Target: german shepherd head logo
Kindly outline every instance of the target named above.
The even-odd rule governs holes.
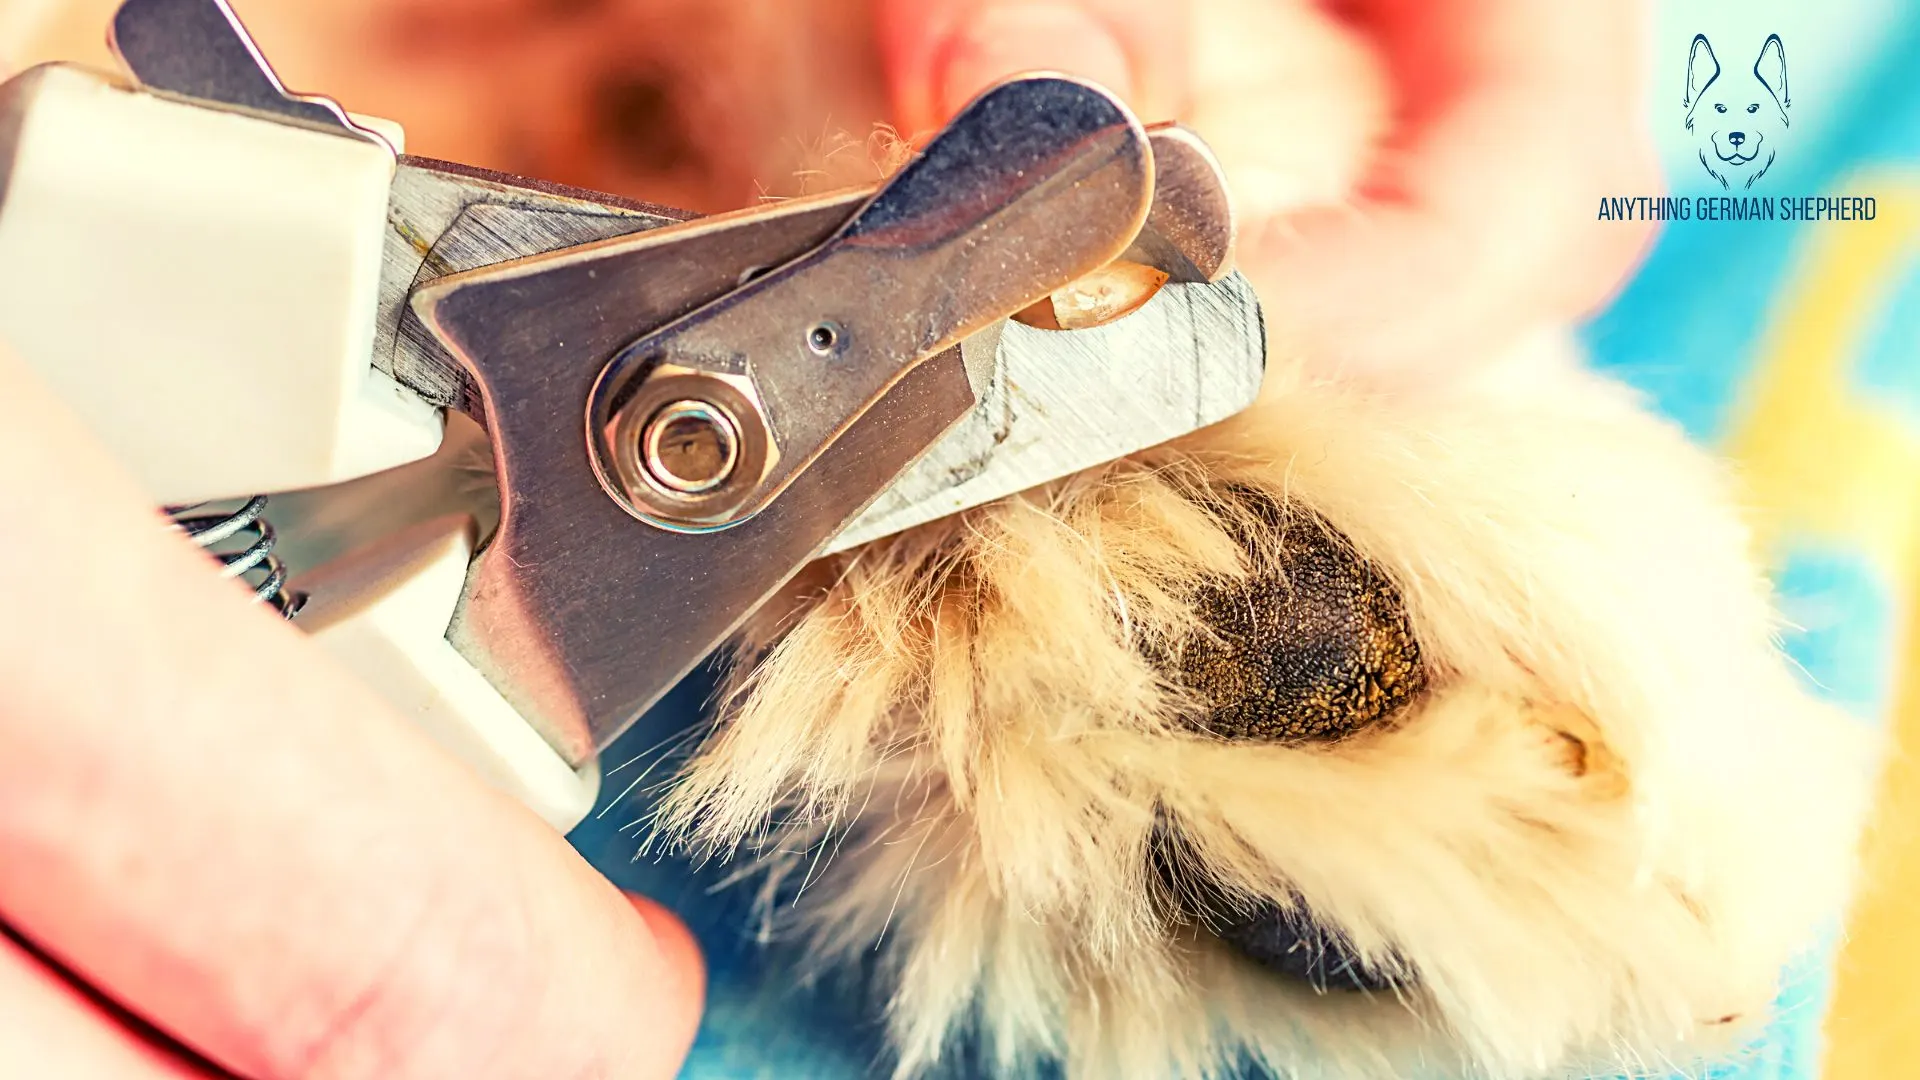
[[[1724,73],[1707,37],[1702,33],[1694,37],[1688,56],[1685,129],[1694,135],[1701,164],[1725,188],[1750,187],[1772,167],[1789,123],[1788,110],[1790,105],[1784,47],[1778,34],[1768,36],[1750,73]]]

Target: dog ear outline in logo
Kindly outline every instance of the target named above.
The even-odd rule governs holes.
[[[1722,69],[1705,34],[1696,34],[1689,49],[1687,68],[1687,89],[1682,103],[1689,109],[1686,116],[1686,129],[1692,132],[1694,125],[1694,111],[1702,95],[1719,77]],[[1703,52],[1706,63],[1711,64],[1712,70],[1703,79],[1699,78],[1702,68],[1701,57]],[[1778,38],[1776,34],[1770,41],[1777,42]]]
[[[1699,143],[1699,159],[1706,172],[1727,189],[1735,177],[1744,175],[1744,187],[1750,187],[1765,174],[1776,160],[1779,134],[1789,126],[1788,109],[1790,105],[1784,45],[1778,33],[1768,35],[1752,68],[1753,82],[1727,78],[1706,35],[1696,33],[1689,48],[1686,89],[1683,103],[1687,108],[1685,128]]]
[[[1754,66],[1754,75],[1773,95],[1781,111],[1783,124],[1791,124],[1787,112],[1791,104],[1788,88],[1786,62],[1783,42],[1777,33],[1768,35]]]

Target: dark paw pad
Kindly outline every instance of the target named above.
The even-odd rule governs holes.
[[[1204,586],[1190,600],[1204,631],[1181,643],[1162,664],[1176,681],[1201,695],[1212,707],[1198,726],[1223,737],[1287,742],[1338,739],[1388,718],[1419,695],[1428,682],[1420,650],[1398,589],[1337,533],[1312,515],[1289,512],[1262,495],[1235,489],[1224,494],[1247,512],[1238,527],[1257,567],[1248,578]]]
[[[1231,896],[1208,871],[1172,823],[1164,819],[1156,829],[1149,855],[1152,870],[1162,888],[1170,919],[1195,924],[1272,973],[1303,983],[1317,992],[1357,991],[1384,992],[1416,981],[1406,965],[1394,961],[1367,963],[1343,931],[1319,919],[1297,895],[1284,900]]]

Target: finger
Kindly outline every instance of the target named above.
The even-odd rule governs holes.
[[[626,899],[649,929],[668,963],[667,967],[683,980],[677,997],[697,1003],[705,997],[705,965],[698,943],[687,925],[668,909],[652,899],[628,893]]]
[[[1650,241],[1651,226],[1594,221],[1600,196],[1656,193],[1660,175],[1638,117],[1644,7],[1597,0],[1543,6],[1519,0],[1448,0],[1428,4],[1382,0],[1358,7],[1357,16],[1390,65],[1401,105],[1399,122],[1352,207],[1254,221],[1243,235],[1242,262],[1258,284],[1277,338],[1324,362],[1404,377],[1429,373],[1462,356],[1489,354],[1489,346],[1533,322],[1564,320],[1590,310],[1608,295]]]
[[[141,494],[16,360],[0,360],[0,596],[0,916],[66,968],[220,1065],[250,1077],[670,1076],[689,1045],[699,1002],[698,971],[550,829],[452,761],[290,628],[210,572],[201,554],[164,530]]]
[[[1005,76],[1036,69],[1055,70],[1089,79],[1116,93],[1145,119],[1176,117],[1185,103],[1188,24],[1185,0],[902,0],[874,0],[877,40],[898,126],[909,135],[934,130],[977,93]]]
[[[106,1080],[210,1080],[210,1075],[178,1054],[130,1030],[94,1004],[83,991],[6,935],[0,932],[0,1077],[97,1077]]]

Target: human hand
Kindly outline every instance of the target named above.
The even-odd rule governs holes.
[[[1593,221],[1600,196],[1658,191],[1658,165],[1640,117],[1643,4],[1598,0],[1545,4],[1524,0],[1353,0],[1335,6],[1344,28],[1298,0],[1089,0],[1021,3],[990,0],[873,0],[895,121],[910,131],[931,127],[991,81],[1021,69],[1052,68],[1083,75],[1119,91],[1144,119],[1187,118],[1217,150],[1240,206],[1239,264],[1257,284],[1277,344],[1320,365],[1404,381],[1445,375],[1490,354],[1515,331],[1588,313],[1615,289],[1651,239],[1651,226]],[[1350,151],[1337,140],[1357,135],[1379,139],[1351,194],[1328,190],[1315,165]],[[1366,72],[1355,69],[1353,37],[1384,64],[1390,108],[1384,130],[1369,131]]]
[[[623,897],[543,823],[442,753],[387,706],[168,531],[144,498],[28,370],[0,350],[0,917],[0,1075],[12,1077],[192,1077],[309,1078],[664,1077],[673,1075],[691,1042],[703,991],[700,958],[686,929],[651,902]],[[200,1056],[176,1054],[58,975],[46,957]]]

